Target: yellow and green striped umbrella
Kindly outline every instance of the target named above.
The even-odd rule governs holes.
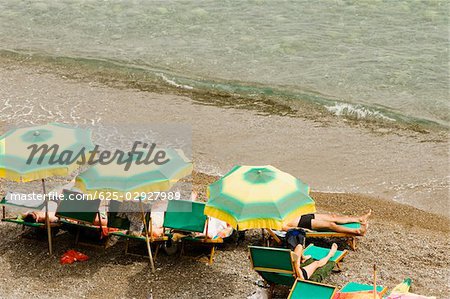
[[[137,155],[133,156],[133,161],[127,171],[124,164],[120,164],[119,157],[111,163],[103,164],[98,163],[93,166],[84,172],[77,176],[75,186],[85,193],[101,198],[123,200],[135,199],[140,193],[144,193],[169,190],[177,181],[191,173],[193,169],[193,164],[180,150],[170,149],[162,149],[165,153],[165,159],[169,162],[159,165],[152,163],[135,163],[137,159]],[[154,152],[161,150],[155,148]],[[145,157],[148,152],[143,155]]]
[[[78,166],[76,161],[69,161],[68,156],[71,151],[73,153],[72,158],[84,148],[86,153],[94,148],[91,139],[91,131],[56,123],[52,123],[45,125],[14,129],[9,131],[0,137],[0,178],[5,178],[9,180],[20,182],[26,182],[54,176],[67,176]],[[40,151],[30,160],[31,149],[29,147],[33,145],[53,147],[55,144],[58,148],[54,155],[52,160],[53,149],[49,150],[46,154],[41,156]]]
[[[270,166],[236,166],[222,178],[212,184],[208,188],[208,195],[209,199],[205,209],[205,214],[225,221],[235,228],[242,230],[256,228],[281,229],[285,223],[300,215],[315,212],[315,204],[313,200],[309,195],[309,186],[291,175],[269,165]]]

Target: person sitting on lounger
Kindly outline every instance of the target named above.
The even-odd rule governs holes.
[[[368,219],[371,214],[371,209],[367,214],[360,216],[350,216],[331,214],[307,214],[296,218],[290,222],[286,224],[283,228],[284,232],[294,228],[301,228],[309,230],[329,230],[341,233],[346,233],[361,236],[365,235],[368,225]],[[349,228],[338,224],[354,223],[355,222],[360,223],[361,227],[357,229],[353,228]]]
[[[295,260],[297,272],[300,276],[299,278],[304,280],[308,280],[318,268],[322,267],[327,264],[328,261],[334,256],[336,252],[338,247],[336,243],[333,243],[331,248],[329,252],[326,256],[319,260],[317,260],[306,266],[301,267],[301,263],[306,261],[311,256],[303,256],[304,247],[300,244],[295,247],[294,252],[296,256],[296,260]]]

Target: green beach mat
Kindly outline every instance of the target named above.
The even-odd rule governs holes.
[[[357,222],[353,222],[353,223],[342,224],[338,224],[341,226],[354,229],[359,229],[361,226],[361,224]],[[316,232],[323,234],[322,233],[336,234],[338,232],[333,231],[319,230],[321,231],[317,231],[307,232],[307,236],[309,232],[310,233],[314,234]]]
[[[329,253],[330,249],[325,248],[312,245],[310,245],[304,250],[303,254],[304,256],[309,255],[315,260],[319,260],[323,258]],[[336,254],[329,260],[335,262],[336,260],[340,260],[345,253],[344,251],[337,250]]]
[[[127,238],[142,241],[146,241],[146,237],[144,236],[136,236],[130,235],[126,233],[122,232],[112,232],[108,234],[111,235],[117,236],[123,238]]]
[[[328,299],[332,298],[336,290],[336,287],[332,286],[318,284],[306,281],[296,280],[296,281],[289,295],[288,299],[307,299],[311,298],[322,299]]]
[[[40,228],[45,226],[45,224],[43,223],[38,223],[26,222],[23,220],[18,218],[16,219],[2,219],[3,222],[13,223],[30,227]]]
[[[86,229],[99,230],[100,228],[100,226],[95,226],[91,224],[88,223],[88,224],[73,222],[69,220],[61,219],[60,222],[63,225],[86,228]]]
[[[360,292],[365,291],[373,291],[373,285],[363,284],[353,282],[349,282],[338,292],[343,293]],[[377,292],[381,293],[384,289],[384,287],[382,286],[377,286]]]

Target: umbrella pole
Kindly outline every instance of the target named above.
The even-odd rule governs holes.
[[[141,210],[142,216],[142,220],[144,224],[145,233],[146,241],[147,248],[151,266],[152,270],[152,273],[155,273],[155,268],[152,253],[149,239],[148,234],[148,230],[147,223],[145,217],[144,208],[142,202],[142,200],[139,196],[139,202]]]
[[[374,289],[374,293],[373,298],[376,299],[377,299],[377,292],[376,277],[376,264],[373,265],[374,277],[374,283],[373,281]]]
[[[53,254],[52,241],[52,235],[50,223],[49,214],[49,198],[47,197],[45,184],[45,180],[43,178],[42,181],[42,186],[44,194],[45,205],[46,209],[45,219],[46,223],[48,238],[48,242],[49,254],[51,255]]]

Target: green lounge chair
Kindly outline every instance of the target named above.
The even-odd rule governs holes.
[[[100,240],[104,238],[102,232],[103,228],[100,220],[100,225],[94,225],[96,218],[101,219],[101,215],[99,210],[101,202],[99,199],[93,200],[83,200],[75,199],[77,195],[82,194],[68,190],[63,190],[64,199],[60,203],[56,212],[56,217],[58,217],[63,228],[70,230],[73,228],[77,229],[76,234],[75,244],[94,247],[99,247],[99,245],[85,242],[80,242],[80,235],[82,230],[88,230],[98,234]],[[104,247],[102,244],[100,247]]]
[[[337,287],[329,285],[314,282],[310,281],[301,280],[297,279],[294,284],[288,297],[288,299],[308,299],[312,298],[321,299],[332,299],[337,289]]]
[[[339,289],[339,293],[343,293],[362,292],[373,291],[374,289],[374,285],[355,283],[357,282],[348,282],[340,291]],[[379,286],[377,284],[376,289],[379,295],[383,296],[387,291],[387,287]]]
[[[144,229],[141,236],[135,236],[127,234],[130,228],[130,222],[127,218],[123,218],[118,216],[118,212],[120,209],[121,202],[117,201],[110,201],[109,205],[108,220],[108,228],[115,228],[120,230],[118,231],[108,233],[111,236],[115,236],[126,240],[125,250],[125,254],[129,255],[140,256],[142,255],[131,253],[129,251],[129,244],[130,240],[142,242],[146,242],[145,232]],[[159,250],[169,238],[169,236],[153,237],[152,230],[151,213],[146,213],[145,218],[150,232],[149,235],[149,241],[151,245],[153,243],[157,245],[156,247],[155,253],[153,256],[153,260],[156,260]]]
[[[14,204],[10,202],[7,202],[5,197],[4,196],[0,202],[0,205],[2,205],[2,217],[1,221],[4,222],[12,223],[23,226],[23,228],[28,227],[36,228],[41,229],[45,229],[47,224],[43,223],[29,222],[25,222],[20,216],[18,217],[11,217],[7,218],[6,215],[6,206],[14,207],[19,208],[23,208],[28,210],[32,210],[39,211],[44,209],[45,207],[45,203],[40,204],[39,206],[33,207],[23,206],[18,204]],[[59,227],[59,223],[52,223],[50,224],[52,228],[57,227]]]
[[[270,294],[272,294],[275,285],[283,285],[291,287],[300,275],[296,270],[294,257],[294,253],[289,249],[255,246],[249,246],[252,268],[270,285]],[[329,275],[336,264],[335,261],[330,260],[326,265],[316,270],[313,275],[308,279],[311,281],[320,282]],[[314,261],[316,250],[310,247],[311,259],[302,264],[302,266],[306,266]],[[340,261],[346,255],[343,251],[336,252],[334,259]],[[316,256],[316,260],[320,258],[320,256]]]
[[[336,231],[315,231],[307,230],[306,233],[306,237],[309,238],[346,238],[347,240],[348,245],[350,246],[352,250],[356,250],[357,248],[356,240],[356,236],[352,234],[335,232]],[[348,223],[346,224],[339,224],[342,226],[355,229],[359,229],[362,225],[359,223]]]
[[[184,233],[202,233],[206,230],[207,232],[208,222],[208,217],[204,213],[205,203],[182,200],[172,200],[168,202],[167,209],[164,216],[164,227],[171,229],[172,233],[178,231]],[[224,242],[222,238],[212,239],[206,236],[202,237],[186,236],[181,239],[182,246],[181,249],[181,256],[184,252],[185,242],[204,245],[211,247],[209,262],[209,265],[213,263],[216,245]]]

